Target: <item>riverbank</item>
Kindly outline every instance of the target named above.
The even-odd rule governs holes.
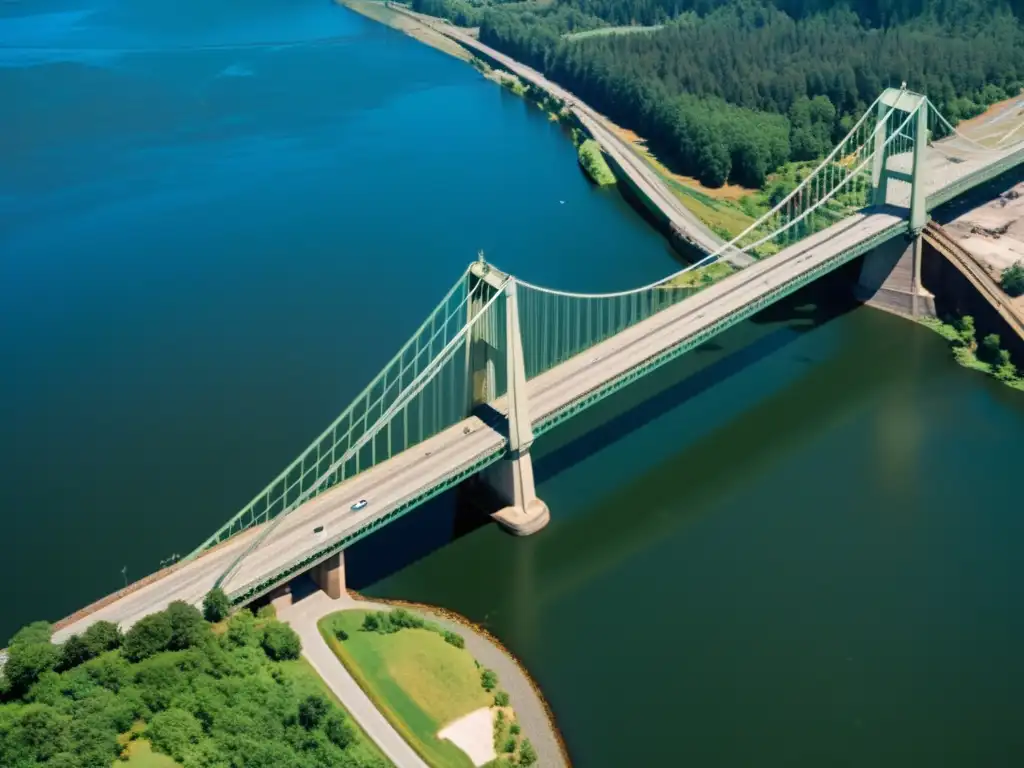
[[[572,765],[569,754],[553,713],[539,686],[516,656],[493,634],[456,612],[436,606],[394,599],[369,599],[351,590],[348,595],[354,602],[352,607],[379,610],[402,608],[413,611],[445,630],[461,634],[465,641],[465,648],[483,667],[493,669],[516,709],[516,718],[524,733],[528,735],[538,755],[537,767],[542,768],[568,768]]]
[[[419,21],[412,15],[396,10],[377,0],[334,0],[338,4],[368,18],[400,31],[419,41],[464,61],[470,61],[473,57],[471,53],[448,37],[434,30],[430,25]]]
[[[589,136],[599,142],[610,166],[620,181],[625,181],[658,223],[663,234],[689,259],[720,250],[732,233],[719,225],[709,225],[693,212],[658,170],[618,136],[619,127],[539,72],[480,42],[470,30],[455,26],[442,19],[418,13],[403,6],[387,3],[385,9],[395,14],[408,17],[415,25],[420,24],[464,47],[489,66],[506,69],[562,105]],[[352,9],[377,20],[378,13],[368,0],[350,6],[351,0],[337,0]],[[732,251],[725,257],[739,267],[754,263],[754,258],[738,251]]]
[[[1001,355],[998,336],[992,342],[987,335],[980,348],[974,337],[974,321],[969,315],[952,322],[947,322],[937,318],[917,318],[919,323],[937,333],[949,342],[954,358],[963,367],[986,374],[1011,388],[1024,392],[1024,378],[1007,357]],[[979,348],[990,357],[990,361],[983,360],[979,355]]]

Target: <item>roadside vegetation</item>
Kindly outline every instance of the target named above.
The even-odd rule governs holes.
[[[1024,295],[1024,261],[1019,261],[1002,271],[1000,283],[1003,290],[1011,297],[1018,297]]]
[[[483,708],[493,708],[495,745],[498,756],[491,766],[531,765],[537,760],[533,748],[521,734],[506,692],[501,691],[496,673],[480,666],[467,651],[463,637],[401,608],[389,611],[345,610],[320,619],[319,628],[327,643],[378,708],[413,748],[428,764],[437,768],[473,766],[469,757],[451,741],[438,738],[438,732],[453,721]]]
[[[502,0],[412,0],[412,9],[477,31],[481,41],[533,67],[573,91],[632,135],[625,140],[656,169],[682,204],[722,238],[734,237],[797,185],[847,131],[885,87],[907,82],[910,88],[927,94],[952,123],[975,117],[995,103],[1018,96],[1024,79],[1024,31],[1019,4],[1004,0],[949,3],[890,0],[844,4],[814,0],[701,0],[556,0],[552,2],[506,2]],[[822,228],[865,201],[847,195],[800,229],[801,236]],[[767,243],[755,256],[769,256],[778,249]],[[984,35],[986,46],[975,44]]]
[[[1009,352],[1001,347],[1001,338],[996,334],[987,334],[979,344],[976,338],[975,322],[973,316],[967,315],[948,322],[932,318],[923,318],[920,322],[938,333],[950,342],[955,359],[965,367],[985,373],[1014,388],[1024,391],[1024,378],[1020,374],[1011,359]]]
[[[580,165],[591,179],[599,186],[607,186],[616,184],[616,178],[606,161],[597,142],[592,139],[587,139],[578,146],[578,153]]]
[[[130,768],[316,768],[327,765],[343,768],[381,768],[389,764],[330,696],[324,683],[300,657],[301,645],[297,634],[266,611],[258,617],[246,609],[215,625],[205,620],[195,607],[176,601],[163,612],[144,617],[123,635],[115,624],[100,621],[60,645],[51,643],[52,625],[41,621],[23,628],[9,642],[9,656],[0,677],[0,767],[112,768],[122,764]]]
[[[1016,95],[1024,78],[1024,31],[1018,19],[1020,5],[1012,2],[888,0],[842,3],[801,0],[571,0],[548,2],[503,2],[499,0],[413,0],[413,9],[479,30],[480,41],[537,68],[584,99],[593,107],[649,140],[653,151],[674,170],[716,188],[727,181],[760,189],[769,175],[788,162],[820,158],[885,87],[907,82],[910,88],[927,94],[952,122],[978,115],[993,103]],[[645,34],[593,34],[597,30],[614,30],[623,27],[661,27]]]

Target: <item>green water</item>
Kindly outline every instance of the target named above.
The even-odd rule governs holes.
[[[665,244],[614,191],[594,189],[579,170],[573,147],[546,117],[451,58],[325,2],[260,0],[239,6],[160,0],[48,0],[0,7],[0,100],[20,107],[0,125],[0,287],[0,585],[0,639],[28,620],[63,615],[145,573],[174,552],[186,553],[255,493],[336,415],[409,334],[481,247],[494,262],[531,280],[578,290],[611,290],[649,281],[677,266]],[[843,274],[769,310],[541,439],[534,448],[540,493],[553,511],[548,529],[519,540],[467,520],[450,493],[354,547],[346,556],[352,583],[368,592],[449,606],[487,625],[524,659],[552,703],[575,763],[581,766],[1010,766],[1024,763],[1018,692],[1024,688],[1020,500],[1013,487],[1024,451],[1024,397],[953,364],[943,341],[923,328],[847,303],[849,274]]]
[[[476,530],[367,588],[368,593],[443,604],[485,625],[523,659],[550,700],[574,761],[580,765],[822,766],[1017,765],[1024,757],[1018,694],[1024,684],[1024,621],[1019,606],[1024,588],[1024,520],[1016,479],[1024,452],[1024,397],[951,363],[946,343],[922,328],[867,308],[847,310],[826,285],[802,294],[724,336],[568,429],[543,438],[536,446],[539,493],[553,510],[551,526],[529,539],[514,539],[491,527]]]

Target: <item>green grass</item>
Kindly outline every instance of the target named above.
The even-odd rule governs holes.
[[[327,643],[382,713],[425,761],[436,768],[473,766],[467,755],[452,743],[437,738],[436,733],[453,720],[492,703],[493,699],[480,685],[480,670],[470,654],[445,642],[441,635],[428,629],[406,629],[390,634],[361,631],[363,620],[369,610],[347,610],[320,619],[319,628]],[[335,636],[339,628],[347,633],[348,639],[340,642]]]
[[[127,760],[115,760],[113,764],[114,768],[180,768],[179,764],[169,756],[154,751],[149,741],[143,738],[138,738],[128,743],[125,752]]]
[[[724,261],[718,261],[707,266],[689,271],[673,279],[670,284],[676,287],[688,287],[697,288],[709,285],[733,273],[735,269],[728,263]]]
[[[578,32],[564,34],[562,37],[567,40],[577,40],[592,37],[627,34],[641,33],[646,32],[655,32],[663,28],[664,25],[658,25],[646,26],[632,25],[605,27]]]
[[[593,181],[600,186],[615,185],[616,177],[606,162],[596,141],[592,139],[586,139],[579,147],[578,151],[580,164]]]

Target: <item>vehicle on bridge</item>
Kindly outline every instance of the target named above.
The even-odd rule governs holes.
[[[351,505],[350,510],[353,511],[359,511],[366,507],[368,503],[366,499],[361,499]]]

